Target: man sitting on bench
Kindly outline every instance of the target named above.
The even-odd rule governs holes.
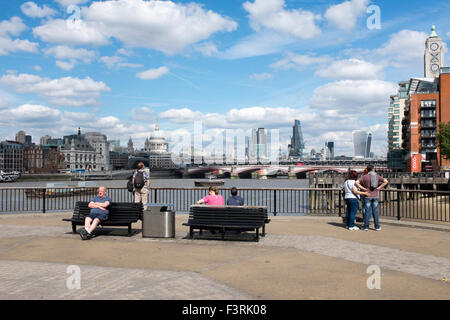
[[[103,185],[98,188],[98,196],[94,197],[88,206],[91,210],[89,215],[85,219],[85,228],[80,230],[80,235],[83,240],[91,240],[93,232],[97,227],[100,222],[105,221],[108,217],[109,210],[108,208],[112,200],[106,195],[106,189]]]
[[[232,187],[231,192],[231,197],[227,199],[227,205],[230,206],[243,206],[244,204],[244,199],[238,195],[237,194],[238,192],[236,187]]]

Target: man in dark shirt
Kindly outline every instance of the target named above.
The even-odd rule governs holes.
[[[243,206],[244,204],[244,199],[241,197],[237,195],[237,188],[233,187],[231,190],[231,197],[227,199],[227,205],[234,206]]]
[[[91,240],[93,231],[97,228],[98,224],[108,218],[109,210],[108,208],[112,200],[106,195],[106,187],[102,186],[98,188],[98,196],[94,197],[88,206],[91,210],[89,215],[85,219],[85,228],[80,230],[80,235],[83,240]]]

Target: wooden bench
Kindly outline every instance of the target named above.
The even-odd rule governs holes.
[[[132,223],[136,223],[138,220],[142,220],[143,211],[143,207],[142,203],[118,202],[112,202],[109,207],[108,219],[100,223],[101,226],[128,226],[128,236],[130,236],[132,232]],[[85,201],[77,201],[72,218],[68,219],[62,219],[63,221],[67,221],[72,223],[72,232],[76,234],[76,225],[85,225],[85,217],[89,215],[91,210],[88,206],[89,202]]]
[[[216,206],[194,205],[190,207],[190,212],[188,222],[183,224],[190,227],[189,236],[193,238],[194,229],[199,229],[201,235],[203,230],[220,231],[224,240],[225,231],[255,231],[256,235],[254,240],[259,241],[259,229],[262,228],[262,232],[261,236],[265,236],[265,224],[270,222],[267,212],[267,207],[255,206]]]

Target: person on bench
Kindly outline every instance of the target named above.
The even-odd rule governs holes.
[[[227,199],[227,205],[232,206],[243,206],[244,204],[244,199],[236,194],[238,193],[238,192],[236,187],[232,187],[231,192],[231,197]]]
[[[203,198],[198,201],[197,200],[197,204],[201,204],[212,205],[222,206],[224,205],[224,201],[223,197],[219,194],[218,195],[218,190],[216,186],[211,186],[209,189],[209,194]]]
[[[100,222],[104,221],[108,218],[109,210],[108,208],[112,200],[106,195],[106,187],[100,186],[98,189],[98,196],[94,197],[88,206],[91,210],[89,215],[85,219],[85,228],[80,230],[80,235],[83,240],[91,240],[93,232],[97,227]]]

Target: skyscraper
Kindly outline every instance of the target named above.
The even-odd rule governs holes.
[[[248,140],[248,159],[250,162],[261,161],[266,161],[268,157],[267,146],[267,136],[264,128],[260,128],[256,129],[252,129],[252,133]]]
[[[330,160],[332,160],[334,157],[334,142],[332,141],[327,141],[326,143],[325,141],[326,153],[327,153],[326,158]]]
[[[289,146],[289,157],[299,158],[303,158],[303,151],[305,147],[301,127],[301,123],[299,120],[295,120],[293,128],[293,134],[291,138],[291,143]]]
[[[368,133],[365,131],[358,130],[353,132],[354,154],[355,159],[356,158],[369,158],[372,138],[372,133]]]

